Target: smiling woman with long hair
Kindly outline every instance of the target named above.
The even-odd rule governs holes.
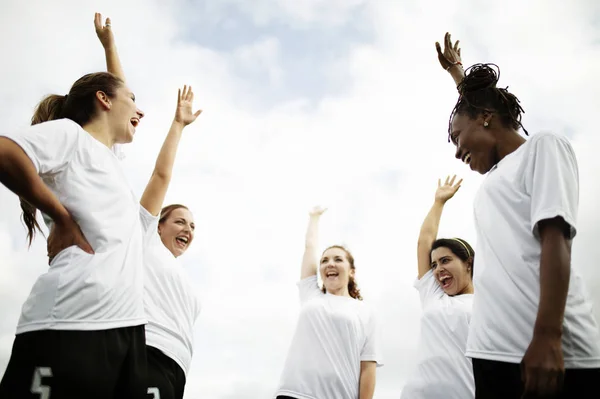
[[[276,395],[277,398],[316,399],[328,398],[371,399],[374,393],[377,366],[383,364],[379,347],[379,334],[374,312],[363,302],[355,280],[356,267],[352,256],[346,248],[337,245],[327,248],[321,255],[319,268],[317,264],[318,223],[324,209],[316,206],[310,213],[300,277],[298,284],[301,307],[300,314]],[[323,288],[319,289],[317,278],[317,270],[323,281]]]

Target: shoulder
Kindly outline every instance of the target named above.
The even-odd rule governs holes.
[[[568,138],[563,135],[558,134],[550,131],[541,131],[531,136],[533,137],[528,140],[528,144],[531,148],[536,149],[542,146],[546,146],[559,145],[571,148],[571,144]]]

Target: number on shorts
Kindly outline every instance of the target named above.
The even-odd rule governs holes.
[[[147,391],[147,393],[153,395],[152,398],[153,399],[160,399],[160,393],[158,388],[156,387],[149,387]]]
[[[40,399],[50,399],[50,387],[46,385],[42,385],[42,378],[47,377],[52,377],[52,371],[50,367],[37,367],[34,372],[33,377],[31,388],[31,393],[40,395]]]

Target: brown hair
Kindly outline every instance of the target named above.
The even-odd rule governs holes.
[[[165,222],[173,211],[177,209],[184,209],[189,210],[186,206],[179,204],[170,204],[172,205],[165,206],[161,211],[159,221],[159,225]]]
[[[433,251],[438,248],[443,247],[447,248],[456,256],[462,261],[466,264],[467,268],[470,268],[470,274],[471,278],[473,277],[475,252],[471,246],[467,241],[460,238],[442,238],[434,241],[430,252],[430,256]]]
[[[111,98],[115,98],[117,89],[124,84],[123,80],[108,72],[99,72],[84,75],[73,84],[67,95],[49,95],[40,101],[36,107],[31,121],[33,125],[53,120],[67,118],[82,126],[90,122],[97,112],[96,103],[96,93],[101,91]],[[21,217],[28,231],[27,238],[30,246],[37,230],[42,232],[36,218],[36,208],[24,199],[20,198],[22,213]]]
[[[360,291],[353,275],[349,275],[348,290],[350,296],[355,299],[359,300],[363,300],[362,295],[361,297]],[[348,261],[350,265],[351,270],[356,270],[354,258],[348,249],[340,245],[334,245],[329,247],[324,250],[322,255],[330,249],[336,248],[342,250],[345,254]],[[323,284],[322,291],[324,293],[326,293],[326,289]]]

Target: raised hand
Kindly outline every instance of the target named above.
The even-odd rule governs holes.
[[[110,18],[106,18],[105,25],[102,24],[102,15],[99,13],[95,13],[95,17],[94,22],[96,33],[101,43],[105,49],[111,49],[115,44],[114,37],[111,28],[111,22]]]
[[[194,94],[191,87],[184,86],[183,93],[181,89],[178,90],[178,99],[176,112],[175,117],[175,121],[184,125],[185,127],[195,121],[198,116],[202,113],[202,110],[199,110],[192,114],[192,109]]]
[[[458,46],[459,44],[459,40],[456,41],[454,45],[452,44],[451,37],[450,33],[446,32],[444,40],[444,49],[442,53],[441,47],[439,42],[435,43],[439,61],[441,66],[444,70],[448,71],[454,66],[462,66],[461,55],[461,50]]]
[[[454,175],[451,179],[449,175],[446,179],[444,184],[441,184],[441,179],[438,179],[438,188],[435,194],[435,201],[439,202],[444,203],[454,196],[460,187],[463,180],[461,179],[455,183],[456,175]]]
[[[315,206],[310,210],[309,215],[312,217],[319,217],[328,209],[319,206]]]

